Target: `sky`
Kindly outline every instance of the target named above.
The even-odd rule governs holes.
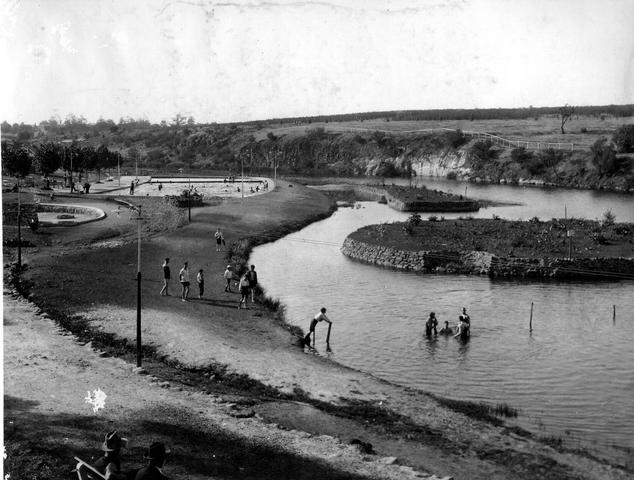
[[[393,0],[271,1],[61,0],[0,0],[0,63],[0,120],[31,123],[72,114],[93,122],[98,119],[143,118],[152,122],[169,121],[177,114],[194,117],[197,122],[229,122],[284,117],[405,109],[509,107],[622,104],[634,103],[634,0]]]

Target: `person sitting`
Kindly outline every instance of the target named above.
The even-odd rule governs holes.
[[[163,443],[159,442],[155,442],[150,445],[144,458],[148,460],[148,465],[138,470],[133,480],[166,480],[168,477],[164,475],[161,469],[164,465],[167,455],[169,452]]]
[[[117,431],[107,432],[101,448],[105,452],[104,456],[95,461],[92,466],[101,476],[107,480],[124,480],[128,477],[121,471],[121,449],[126,447],[128,440],[120,436]],[[76,469],[80,480],[96,480],[99,478],[93,472],[82,463],[79,463]]]
[[[440,335],[449,335],[453,334],[453,330],[452,329],[449,325],[449,321],[445,321],[445,325],[439,332]]]

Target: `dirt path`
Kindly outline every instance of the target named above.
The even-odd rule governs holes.
[[[301,429],[313,435],[332,435],[346,442],[355,437],[371,442],[380,456],[398,457],[400,463],[419,469],[453,476],[457,479],[560,478],[616,479],[629,478],[624,471],[573,453],[561,453],[532,438],[515,434],[506,428],[475,420],[445,408],[423,393],[395,386],[300,350],[287,330],[279,326],[269,311],[257,304],[246,310],[237,310],[237,294],[225,293],[222,273],[227,262],[224,252],[215,252],[212,233],[218,225],[230,242],[249,236],[261,235],[284,224],[305,223],[309,217],[329,212],[330,203],[324,196],[300,186],[282,183],[275,192],[245,200],[244,206],[237,199],[195,210],[192,223],[167,235],[143,241],[143,344],[155,347],[157,357],[191,368],[203,368],[216,364],[226,365],[229,372],[247,376],[279,392],[288,399],[299,398],[305,402],[273,401],[269,394],[251,401],[253,408],[270,421]],[[32,266],[23,276],[32,283],[32,301],[61,317],[78,316],[89,320],[89,325],[133,344],[135,336],[136,294],[135,288],[136,245],[73,252],[52,257],[43,250],[27,255]],[[174,284],[169,297],[160,297],[161,279],[160,265],[164,257],[170,257],[175,277],[183,261],[189,261],[192,271],[202,268],[206,271],[206,294],[204,299],[181,303]],[[122,398],[127,407],[146,396],[131,389]],[[187,409],[195,422],[197,405]],[[99,239],[99,231],[90,234]]]

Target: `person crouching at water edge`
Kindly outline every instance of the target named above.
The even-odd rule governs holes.
[[[311,321],[308,334],[303,338],[303,344],[310,347],[311,343],[311,333],[313,336],[313,344],[315,340],[315,328],[317,324],[322,321],[326,321],[329,325],[332,325],[332,321],[326,316],[326,309],[324,306],[317,315]],[[327,343],[329,343],[329,339],[327,339]]]

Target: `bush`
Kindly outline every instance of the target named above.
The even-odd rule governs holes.
[[[468,142],[468,139],[460,129],[459,130],[445,132],[443,136],[443,143],[446,148],[456,149]]]
[[[489,140],[485,141],[479,141],[473,144],[469,151],[472,156],[476,157],[476,163],[481,167],[485,164],[489,162],[498,158],[500,154],[499,150],[494,148],[494,144]]]
[[[634,125],[623,125],[617,129],[613,135],[612,140],[616,146],[619,153],[630,153],[634,152]]]
[[[511,150],[511,156],[512,160],[518,163],[525,163],[533,158],[533,152],[527,151],[525,147],[518,147]]]
[[[592,162],[600,176],[605,175],[613,175],[622,169],[628,161],[628,159],[618,159],[615,151],[610,144],[608,144],[606,138],[600,138],[591,146],[592,158]]]
[[[436,215],[433,215],[429,216],[427,220],[431,222],[435,222],[438,221],[438,217]]]
[[[616,220],[616,215],[609,209],[603,213],[602,224],[604,226],[613,226]]]
[[[564,154],[562,151],[551,148],[538,152],[538,156],[542,163],[545,169],[551,169],[556,167],[563,160]]]
[[[456,180],[457,178],[457,173],[455,171],[451,171],[447,173],[446,178],[450,180]]]

